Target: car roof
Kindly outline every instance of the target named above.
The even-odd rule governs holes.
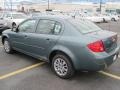
[[[65,20],[71,18],[70,16],[57,15],[44,15],[42,16],[43,15],[36,17],[32,17],[35,19],[43,19],[41,18],[46,19],[44,18],[49,19],[54,19]]]
[[[9,12],[3,12],[6,14],[23,14],[25,13],[19,12],[13,12],[7,11]]]
[[[13,12],[10,14],[23,14],[25,13],[19,12]]]

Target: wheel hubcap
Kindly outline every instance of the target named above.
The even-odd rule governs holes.
[[[9,52],[10,50],[9,42],[7,41],[4,42],[4,47],[6,52]]]
[[[65,76],[67,74],[68,70],[68,68],[67,64],[64,59],[60,58],[57,58],[54,63],[54,68],[57,74],[61,76]]]

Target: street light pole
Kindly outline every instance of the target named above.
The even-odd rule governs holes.
[[[7,0],[4,0],[4,11],[6,11],[6,5],[5,7],[6,1]]]
[[[10,0],[11,11],[12,13],[12,0]]]
[[[49,0],[48,1],[48,11],[49,9],[49,2],[50,4]]]
[[[100,0],[100,15],[102,12],[102,0]]]

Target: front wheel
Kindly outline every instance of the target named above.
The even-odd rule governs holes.
[[[62,54],[59,54],[55,55],[52,61],[52,67],[57,76],[59,76],[61,78],[65,79],[69,78],[73,76],[75,71],[71,62],[70,61],[70,60],[66,55]]]
[[[12,54],[13,50],[8,39],[6,37],[4,40],[4,48],[5,52],[10,54],[11,52]]]

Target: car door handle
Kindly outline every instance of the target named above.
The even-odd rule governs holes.
[[[26,35],[23,37],[28,38],[28,36]]]
[[[48,38],[45,40],[50,41],[50,39]]]

